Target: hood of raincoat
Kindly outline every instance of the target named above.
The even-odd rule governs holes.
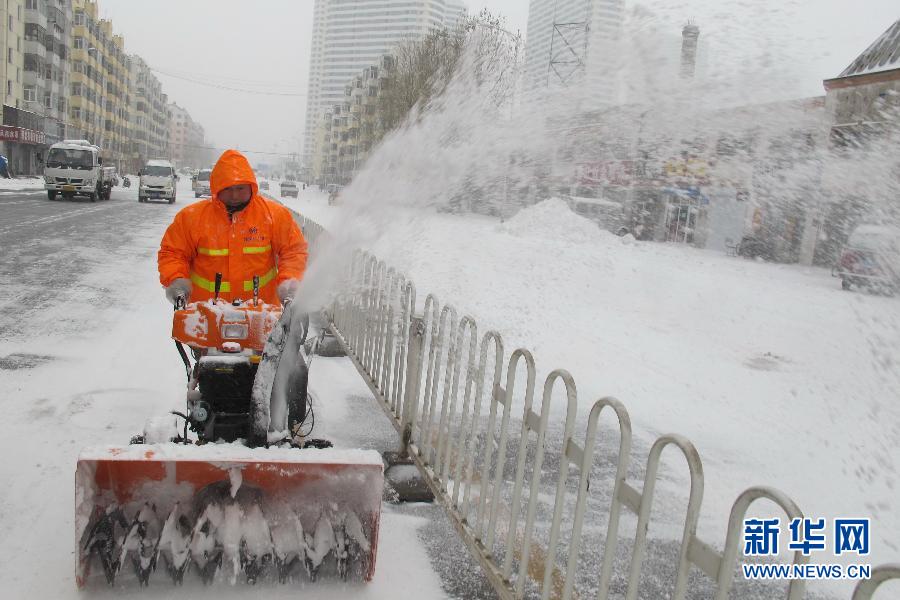
[[[249,184],[253,190],[251,198],[257,196],[258,192],[257,180],[249,163],[245,156],[236,150],[229,149],[222,154],[215,165],[210,175],[210,189],[212,198],[216,199],[219,192],[224,189],[238,184]]]

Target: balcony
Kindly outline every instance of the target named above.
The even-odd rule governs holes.
[[[24,45],[23,52],[27,55],[31,54],[36,55],[43,57],[46,55],[46,49],[40,41],[36,39],[24,39]]]
[[[24,58],[24,70],[27,72],[34,72],[43,75],[45,69],[46,63],[43,57],[40,55],[32,53],[25,53]]]
[[[26,25],[31,24],[36,24],[43,28],[47,28],[48,24],[48,18],[38,10],[34,9],[25,9],[24,18]]]

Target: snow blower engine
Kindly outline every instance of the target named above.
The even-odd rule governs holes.
[[[196,572],[203,582],[311,581],[323,575],[369,581],[374,571],[383,482],[383,462],[377,451],[333,448],[327,441],[309,439],[314,418],[307,392],[308,369],[301,351],[309,322],[288,303],[284,308],[258,301],[259,278],[254,277],[252,299],[229,302],[219,299],[222,274],[217,274],[214,299],[195,303],[176,302],[172,334],[188,376],[186,410],[148,421],[143,435],[133,437],[131,445],[90,447],[80,454],[76,472],[76,583],[82,588],[97,582],[118,586],[147,585],[158,576],[180,584],[188,572]]]

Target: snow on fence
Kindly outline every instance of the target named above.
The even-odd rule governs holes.
[[[625,600],[637,599],[648,541],[648,530],[661,454],[666,447],[677,448],[688,462],[690,486],[670,598],[680,600],[687,594],[692,566],[705,574],[717,600],[728,599],[737,567],[743,520],[752,502],[766,498],[781,508],[789,520],[804,516],[795,503],[780,491],[767,487],[748,488],[734,501],[721,553],[695,534],[705,485],[700,456],[690,441],[679,435],[663,435],[650,447],[640,487],[628,483],[632,435],[629,415],[621,401],[610,397],[598,399],[590,410],[581,444],[576,434],[577,396],[573,377],[562,368],[547,375],[535,410],[535,361],[527,349],[515,349],[506,361],[502,336],[493,330],[478,338],[476,322],[428,294],[422,315],[416,312],[416,288],[412,281],[367,253],[357,251],[351,264],[349,292],[334,302],[332,329],[394,424],[432,490],[500,597],[577,598],[577,583],[599,599],[609,598],[623,513],[637,519],[624,586]],[[900,577],[900,564],[886,564],[873,569],[871,578],[856,585],[852,600],[869,600],[882,582]],[[565,392],[565,419],[561,432],[551,426],[550,415],[554,389],[560,385]],[[618,443],[604,448],[598,429],[602,413],[615,417]],[[804,581],[790,581],[785,597],[794,600],[804,597]],[[591,512],[591,524],[604,517],[607,531],[587,534],[584,517]],[[607,485],[607,506],[600,508],[591,496]],[[313,239],[323,228],[305,219],[304,231]],[[616,466],[606,477],[596,467],[599,458]],[[806,564],[810,558],[797,551],[792,564]],[[525,389],[516,394],[516,382],[525,379]],[[521,405],[519,417],[512,414]]]

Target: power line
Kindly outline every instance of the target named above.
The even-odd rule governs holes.
[[[282,80],[260,80],[235,77],[213,73],[204,72],[200,73],[162,66],[157,65],[152,68],[168,74],[186,77],[201,81],[209,81],[227,85],[252,86],[250,87],[262,86],[301,87],[300,83],[294,84]]]
[[[307,93],[266,92],[268,91],[244,89],[246,88],[238,88],[214,83],[206,82],[186,77],[173,74],[156,68],[150,67],[151,70],[162,75],[190,82],[199,85],[225,90],[258,95],[292,97],[306,97]]]

